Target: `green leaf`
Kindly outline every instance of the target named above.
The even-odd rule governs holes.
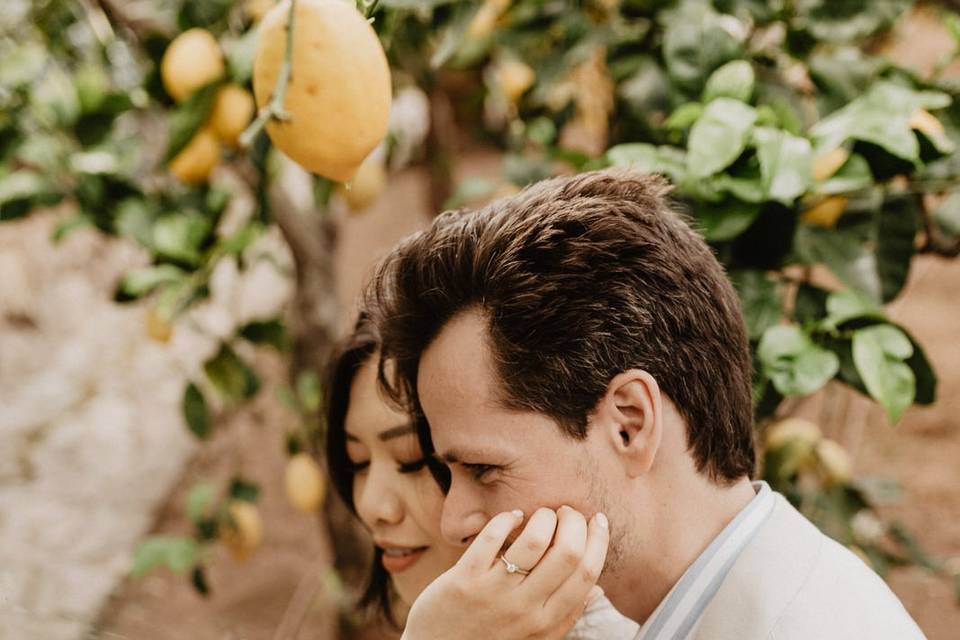
[[[889,302],[899,294],[907,280],[911,263],[914,255],[914,242],[919,226],[919,217],[915,198],[908,196],[889,198],[877,213],[875,219],[876,231],[875,250],[877,270],[881,288],[882,302]]]
[[[229,75],[232,81],[241,85],[245,84],[251,79],[258,38],[258,25],[255,25],[238,37],[225,37],[221,42],[225,55]]]
[[[455,209],[470,201],[487,197],[495,191],[497,184],[494,180],[483,178],[469,178],[460,182],[453,193],[446,201],[443,205],[443,209]]]
[[[186,509],[189,519],[194,523],[198,523],[206,517],[209,508],[212,503],[215,496],[216,489],[213,483],[207,482],[199,482],[192,487],[187,497],[186,504]]]
[[[946,93],[918,91],[886,81],[879,81],[872,86],[868,92],[816,124],[811,129],[817,148],[827,150],[838,147],[848,140],[853,139],[875,144],[894,156],[909,162],[918,162],[920,147],[916,136],[909,125],[910,116],[918,109],[937,109],[949,106],[951,99]]]
[[[759,339],[768,329],[778,324],[783,316],[783,311],[779,288],[776,283],[769,279],[764,271],[756,270],[741,270],[729,273],[730,278],[738,293],[741,301],[742,310],[749,338],[753,340]]]
[[[858,372],[871,396],[883,406],[891,423],[896,423],[906,408],[913,403],[916,392],[916,381],[913,371],[904,361],[913,356],[913,347],[909,338],[899,329],[891,325],[875,325],[855,331],[853,337],[853,358]]]
[[[306,412],[311,413],[318,411],[322,401],[322,395],[319,377],[315,371],[311,370],[303,370],[296,379],[296,386],[297,396],[300,405]]]
[[[759,161],[763,185],[769,199],[781,202],[789,206],[810,187],[812,180],[812,170],[813,156],[811,144],[807,139],[796,136],[782,130],[765,127],[756,127],[753,132],[753,143],[756,147]]]
[[[703,114],[704,108],[703,104],[696,102],[689,102],[683,104],[673,111],[663,125],[670,130],[684,131],[691,127],[699,118]]]
[[[175,573],[183,574],[190,570],[196,563],[199,552],[199,545],[194,538],[174,536],[152,536],[143,542],[135,551],[131,575],[135,578],[140,578],[159,566],[166,566]]]
[[[196,436],[201,439],[208,438],[212,431],[212,423],[205,397],[197,386],[191,382],[185,388],[182,404],[182,411],[189,429]]]
[[[166,215],[156,220],[152,230],[153,248],[158,255],[192,266],[198,265],[201,260],[201,248],[207,239],[212,230],[212,226],[208,218],[196,211],[185,211]]]
[[[703,95],[703,102],[708,103],[719,97],[726,97],[743,102],[749,102],[753,93],[755,82],[755,74],[752,66],[747,60],[736,60],[727,63],[714,71],[707,80]]]
[[[173,265],[165,264],[131,269],[125,273],[118,286],[118,290],[122,296],[128,299],[141,297],[161,286],[179,282],[186,278],[186,273],[181,269]]]
[[[661,173],[676,181],[682,180],[686,174],[685,165],[685,155],[683,151],[672,147],[663,146],[659,147],[645,143],[628,143],[614,146],[607,151],[606,156],[610,164],[614,166],[630,166],[636,170],[646,172]]]
[[[815,187],[815,192],[820,194],[827,195],[856,191],[872,187],[874,180],[868,161],[860,154],[852,154],[847,160],[832,176]]]
[[[254,503],[259,499],[260,489],[259,485],[255,483],[249,482],[240,477],[235,477],[231,482],[228,492],[230,498]]]
[[[880,307],[874,300],[862,293],[851,289],[830,293],[826,299],[826,309],[827,315],[825,322],[829,328],[834,329],[851,320],[861,318],[865,318],[874,320],[885,321],[886,317]]]
[[[877,273],[875,256],[865,248],[866,239],[858,228],[828,229],[801,224],[797,231],[794,248],[799,257],[809,264],[824,264],[846,285],[860,291],[878,302],[881,298],[880,283]]]
[[[20,169],[0,177],[0,206],[19,201],[27,201],[31,204],[43,204],[52,203],[53,197],[57,195],[54,185],[45,177],[32,171]]]
[[[207,376],[224,398],[229,401],[237,401],[250,398],[259,390],[260,384],[259,379],[246,363],[227,345],[223,344],[218,354],[204,364],[204,370]]]
[[[662,19],[666,26],[663,37],[663,54],[669,76],[680,90],[695,95],[699,95],[709,74],[719,66],[741,56],[741,49],[737,32],[742,26],[735,18],[719,15],[706,3],[683,3],[679,10],[671,13],[663,12]]]
[[[704,204],[699,207],[697,218],[700,224],[702,234],[707,241],[714,242],[730,240],[740,235],[755,221],[761,210],[760,205],[751,203],[742,202],[735,199],[728,199],[721,204]]]
[[[57,225],[51,235],[52,242],[57,243],[61,242],[67,237],[75,231],[84,228],[93,226],[93,221],[86,215],[79,213],[62,220]]]
[[[793,326],[778,325],[770,328],[763,334],[757,349],[757,354],[763,366],[764,374],[770,379],[777,391],[786,396],[804,396],[812,393],[820,388],[837,374],[839,367],[839,360],[835,354],[815,344],[802,330]]]
[[[736,176],[726,173],[721,173],[714,176],[711,181],[713,186],[717,189],[728,193],[737,198],[746,202],[758,204],[767,201],[767,190],[758,173],[754,176]]]
[[[169,126],[168,144],[162,162],[167,163],[175,157],[187,145],[197,132],[207,121],[212,108],[217,91],[223,81],[218,79],[206,85],[192,94],[182,103],[176,106],[171,114]]]
[[[288,349],[290,344],[285,325],[278,319],[263,321],[253,321],[245,325],[239,329],[239,334],[245,339],[256,344],[266,344],[271,346],[280,351],[284,351]]]
[[[960,236],[960,190],[953,190],[947,197],[933,212],[933,218],[939,228],[948,235],[953,236]]]
[[[858,0],[852,1],[822,0],[809,0],[797,3],[798,9],[794,26],[806,28],[816,40],[835,42],[849,42],[864,39],[890,25],[906,10],[914,3],[910,0]]]
[[[503,161],[503,173],[510,182],[521,187],[544,179],[552,175],[552,167],[545,161],[526,157],[516,154],[508,154]]]
[[[686,162],[687,168],[693,177],[706,177],[724,169],[740,156],[747,144],[756,116],[756,111],[751,107],[741,102],[728,98],[717,98],[705,107],[704,113],[691,128]]]
[[[914,373],[916,384],[916,396],[913,402],[920,405],[931,405],[936,401],[938,380],[935,372],[920,344],[912,337],[907,334],[911,341],[913,348],[913,355],[905,362]]]

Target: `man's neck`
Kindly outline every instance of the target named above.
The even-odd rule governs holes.
[[[628,537],[625,542],[630,548],[624,549],[624,556],[614,571],[607,574],[601,583],[609,599],[620,612],[642,625],[685,572],[723,530],[754,498],[755,493],[749,479],[745,477],[728,488],[705,483],[694,483],[689,487],[675,487],[673,493],[652,507],[652,512],[642,514],[644,521],[653,523],[655,533],[646,542],[637,536]]]

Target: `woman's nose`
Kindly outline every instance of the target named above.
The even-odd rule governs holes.
[[[403,519],[404,511],[403,505],[393,486],[384,475],[372,468],[367,478],[355,480],[359,495],[354,499],[358,515],[363,522],[371,529],[378,525],[399,523]]]

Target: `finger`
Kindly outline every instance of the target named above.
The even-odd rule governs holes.
[[[504,553],[504,557],[509,561],[524,570],[529,571],[538,564],[553,540],[558,521],[557,514],[550,508],[540,508],[528,520],[522,532],[510,545]]]
[[[571,611],[580,610],[589,596],[597,594],[593,590],[603,569],[609,545],[609,526],[605,516],[599,512],[590,521],[585,551],[580,565],[567,579],[547,600],[545,607],[548,617],[564,618]]]
[[[461,557],[457,564],[474,571],[487,570],[497,559],[500,551],[510,533],[523,521],[523,511],[515,510],[511,512],[504,512],[496,515],[486,524]]]
[[[538,602],[543,602],[580,566],[585,550],[587,538],[587,524],[584,516],[572,508],[564,506],[557,511],[558,522],[553,542],[540,562],[520,586],[532,597],[536,594]]]

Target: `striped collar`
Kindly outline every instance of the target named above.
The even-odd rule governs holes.
[[[772,512],[775,504],[774,494],[766,482],[753,482],[756,495],[740,513],[731,521],[687,570],[641,628],[633,640],[684,640],[690,637],[700,617],[716,593],[740,554]]]

